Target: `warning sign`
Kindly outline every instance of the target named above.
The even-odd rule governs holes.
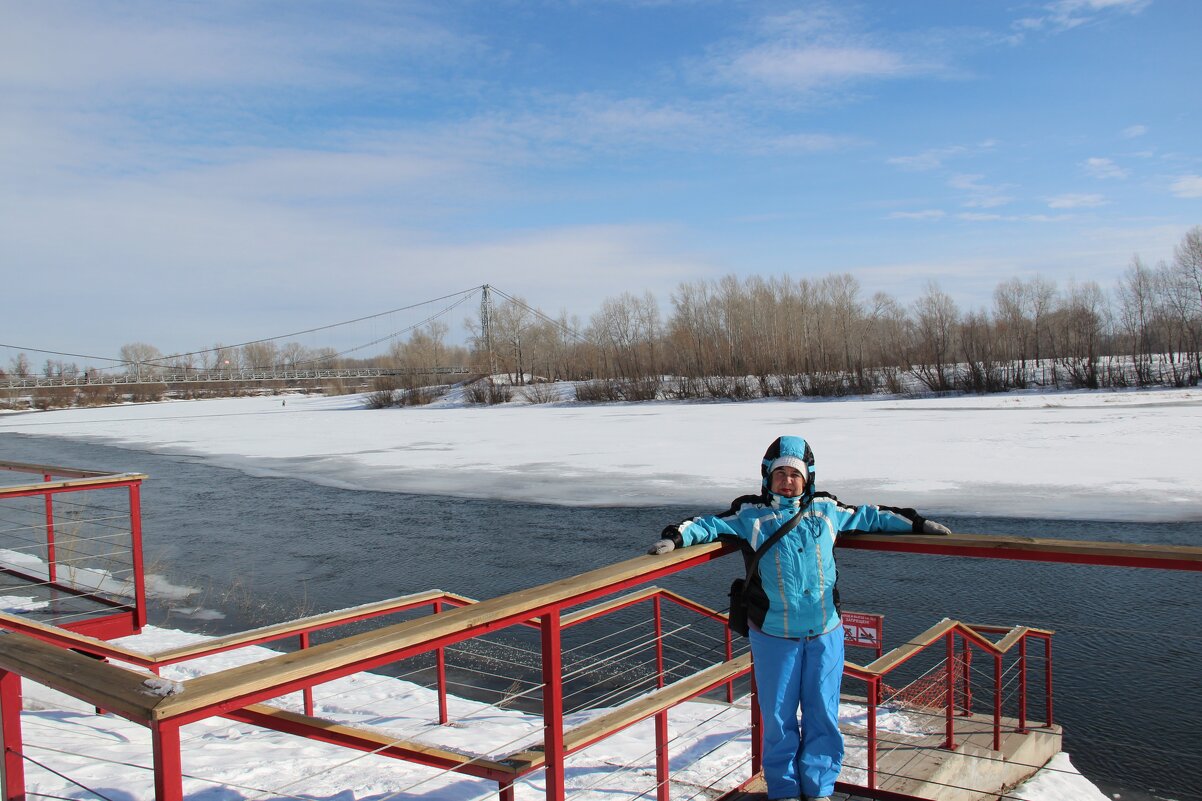
[[[867,613],[845,612],[841,614],[845,637],[845,645],[852,645],[872,648],[881,653],[883,646],[883,615]]]

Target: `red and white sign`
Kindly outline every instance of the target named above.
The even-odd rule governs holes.
[[[883,648],[883,615],[866,613],[843,612],[841,616],[845,635],[845,644],[873,648],[879,651]]]

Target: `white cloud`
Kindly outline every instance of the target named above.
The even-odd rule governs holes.
[[[1054,32],[1066,31],[1095,21],[1107,15],[1138,14],[1151,4],[1151,0],[1055,0],[1044,5],[1040,13],[1034,16],[1018,19],[1014,24],[1016,28],[1026,30],[1050,30]]]
[[[903,50],[892,43],[878,42],[832,6],[812,7],[797,11],[767,16],[759,20],[757,30],[748,38],[731,42],[711,54],[708,70],[721,81],[753,89],[794,92],[801,94],[837,89],[854,82],[889,79],[934,72],[940,67]]]
[[[1133,125],[1123,129],[1120,133],[1120,137],[1127,139],[1137,138],[1145,135],[1149,132],[1149,128],[1144,125]]]
[[[1180,177],[1170,185],[1170,191],[1178,197],[1185,198],[1198,198],[1202,197],[1202,176],[1198,175],[1188,174]]]
[[[1080,208],[1095,207],[1103,205],[1107,202],[1104,196],[1099,194],[1069,193],[1047,198],[1047,205],[1051,208]]]
[[[1010,189],[1010,185],[991,185],[982,183],[983,175],[977,174],[956,174],[949,179],[948,185],[969,195],[963,204],[970,208],[992,208],[1012,203],[1015,198],[1005,193]]]
[[[888,215],[888,219],[917,220],[937,220],[946,216],[945,211],[934,209],[920,211],[906,212],[901,211],[893,212]]]
[[[1101,179],[1120,179],[1128,177],[1130,171],[1125,168],[1120,167],[1108,158],[1095,158],[1088,158],[1084,164],[1085,171],[1094,177]]]

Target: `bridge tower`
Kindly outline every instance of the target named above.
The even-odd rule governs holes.
[[[496,361],[492,341],[492,308],[490,288],[489,284],[484,284],[482,288],[480,313],[481,333],[488,355],[489,375],[495,375],[497,371]]]

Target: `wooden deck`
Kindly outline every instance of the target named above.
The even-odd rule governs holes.
[[[1061,727],[1031,729],[1027,735],[1014,733],[1018,721],[1003,717],[1001,751],[993,751],[993,724],[991,716],[975,715],[956,719],[956,750],[943,750],[944,733],[941,725],[932,726],[936,730],[924,736],[879,732],[882,743],[878,754],[879,788],[882,792],[863,795],[844,790],[831,796],[836,801],[865,801],[903,797],[914,797],[939,801],[993,801],[1002,790],[1020,783],[1034,773],[1061,749]],[[740,790],[722,796],[718,801],[767,801],[762,776],[756,776]],[[843,726],[843,732],[849,754],[863,747],[867,734],[861,727]],[[851,768],[844,771],[843,780],[864,781],[864,771]],[[864,699],[845,699],[860,703]]]

